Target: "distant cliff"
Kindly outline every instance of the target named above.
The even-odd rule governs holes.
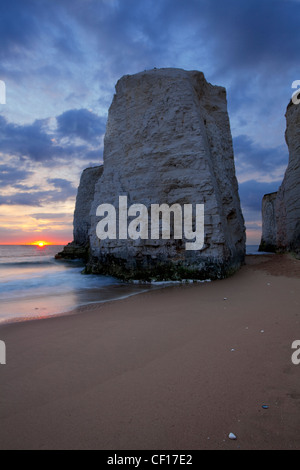
[[[270,212],[270,206],[267,202],[268,196],[264,197],[262,214],[263,222],[263,232],[262,241],[260,249],[266,251],[293,251],[300,252],[300,105],[296,105],[290,102],[286,114],[286,120],[287,124],[285,136],[289,151],[289,163],[284,178],[283,182],[275,198],[272,198],[272,209]]]
[[[260,251],[271,252],[275,252],[277,245],[277,238],[276,215],[276,201],[278,193],[277,192],[269,194],[266,194],[263,199],[262,206],[263,221],[262,228],[262,238],[260,246]]]
[[[103,172],[103,166],[102,166],[88,168],[83,171],[77,193],[73,225],[73,241],[66,246],[62,252],[57,255],[57,258],[70,258],[68,259],[82,258],[87,260],[89,256],[89,232],[91,225],[91,221],[90,212],[92,203],[94,198],[96,182],[99,180]]]

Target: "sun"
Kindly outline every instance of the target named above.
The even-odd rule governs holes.
[[[32,245],[39,246],[37,247],[42,248],[48,245],[49,245],[49,243],[45,241],[35,241],[37,242],[33,242]]]

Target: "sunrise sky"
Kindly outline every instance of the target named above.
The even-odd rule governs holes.
[[[277,190],[282,180],[289,158],[284,138],[285,126],[285,111],[292,94],[292,82],[300,79],[299,60],[300,31],[299,26],[300,4],[297,0],[20,0],[0,0],[0,79],[6,83],[6,104],[0,104],[0,244],[22,244],[40,240],[63,245],[72,240],[72,223],[76,192],[81,172],[85,167],[97,165],[102,161],[103,141],[108,108],[113,96],[115,83],[123,74],[130,74],[155,67],[174,67],[203,71],[209,82],[226,87],[242,206],[247,226],[248,244],[259,243],[261,229],[261,201],[263,194]]]

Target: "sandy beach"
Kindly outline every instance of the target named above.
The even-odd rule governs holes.
[[[246,265],[234,276],[223,281],[170,287],[145,293],[121,300],[83,307],[69,315],[0,326],[0,339],[7,344],[7,364],[0,367],[1,392],[0,397],[0,449],[103,449],[107,450],[278,449],[300,449],[300,367],[292,363],[292,343],[300,338],[300,263],[289,255],[247,256]],[[238,436],[236,441],[228,440],[229,432]]]

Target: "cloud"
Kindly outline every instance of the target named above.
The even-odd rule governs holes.
[[[63,155],[63,148],[54,145],[50,135],[44,130],[45,121],[37,120],[28,125],[21,125],[10,123],[2,116],[0,116],[0,126],[1,148],[2,152],[11,155],[17,156],[21,158],[27,157],[36,162],[48,162],[54,158],[59,157]]]
[[[0,127],[1,151],[7,155],[16,156],[22,159],[27,158],[33,162],[41,162],[45,165],[51,165],[56,164],[61,160],[67,161],[76,159],[91,159],[90,153],[91,151],[101,159],[103,135],[105,131],[105,119],[98,116],[85,109],[78,110],[70,110],[57,117],[58,128],[54,131],[50,129],[48,119],[37,120],[30,124],[26,124],[22,125],[8,122],[3,116],[0,116]],[[75,141],[76,137],[85,140],[85,144],[79,144]],[[67,142],[61,139],[68,138]],[[96,145],[99,150],[94,150]]]
[[[36,214],[31,214],[31,218],[32,217],[37,220],[52,220],[61,219],[68,220],[73,217],[69,214],[65,213],[34,213]]]
[[[26,53],[26,49],[34,44],[37,37],[41,32],[37,15],[33,14],[34,1],[28,0],[26,3],[26,9],[23,0],[11,0],[8,2],[0,2],[0,44],[1,42],[0,57],[2,60],[8,57],[19,57]]]
[[[240,135],[234,138],[234,150],[237,168],[237,171],[245,178],[249,174],[256,172],[261,178],[265,177],[269,179],[273,179],[278,180],[278,175],[274,176],[278,169],[286,168],[288,161],[288,150],[286,145],[280,146],[273,148],[265,148],[255,142],[246,135]]]
[[[195,39],[205,37],[205,42],[212,55],[211,60],[216,68],[227,74],[235,73],[239,70],[252,71],[252,77],[257,76],[253,72],[259,70],[265,73],[278,72],[278,66],[289,65],[296,59],[300,43],[298,19],[300,14],[300,4],[286,2],[285,0],[252,0],[245,2],[238,0],[191,0],[187,3],[183,0],[169,0],[162,3],[164,18],[169,13],[170,21],[173,26],[179,26],[180,21],[186,28],[189,26]]]
[[[11,0],[8,2],[1,1],[0,6],[0,38],[1,46],[0,59],[11,57],[18,59],[26,59],[29,49],[36,51],[47,42],[50,49],[59,51],[59,53],[70,59],[75,57],[83,59],[82,53],[78,44],[77,38],[72,28],[69,27],[67,19],[67,13],[62,2],[52,1],[26,0],[26,5],[23,0]]]
[[[86,109],[73,109],[65,112],[56,118],[57,120],[57,131],[58,135],[66,137],[77,137],[90,143],[100,143],[101,138],[105,132],[106,119],[97,115],[94,113]]]
[[[13,185],[15,186],[17,182],[18,183],[26,179],[33,174],[33,172],[25,170],[20,170],[12,166],[8,165],[0,165],[0,184],[4,186]]]
[[[10,205],[33,206],[40,207],[42,206],[60,202],[62,203],[71,198],[75,197],[76,193],[76,189],[69,180],[61,179],[57,178],[55,179],[48,179],[48,183],[54,186],[55,189],[42,191],[41,190],[28,192],[24,191],[17,192],[12,195],[0,195],[0,205]]]
[[[71,197],[75,195],[77,190],[70,181],[65,179],[59,178],[48,178],[48,183],[52,184],[55,188],[59,190],[59,195],[63,194],[67,197],[65,198]]]
[[[263,196],[266,194],[278,191],[281,181],[274,182],[270,183],[260,183],[254,180],[248,181],[239,185],[240,196],[243,207],[255,211],[260,212],[261,210]]]

